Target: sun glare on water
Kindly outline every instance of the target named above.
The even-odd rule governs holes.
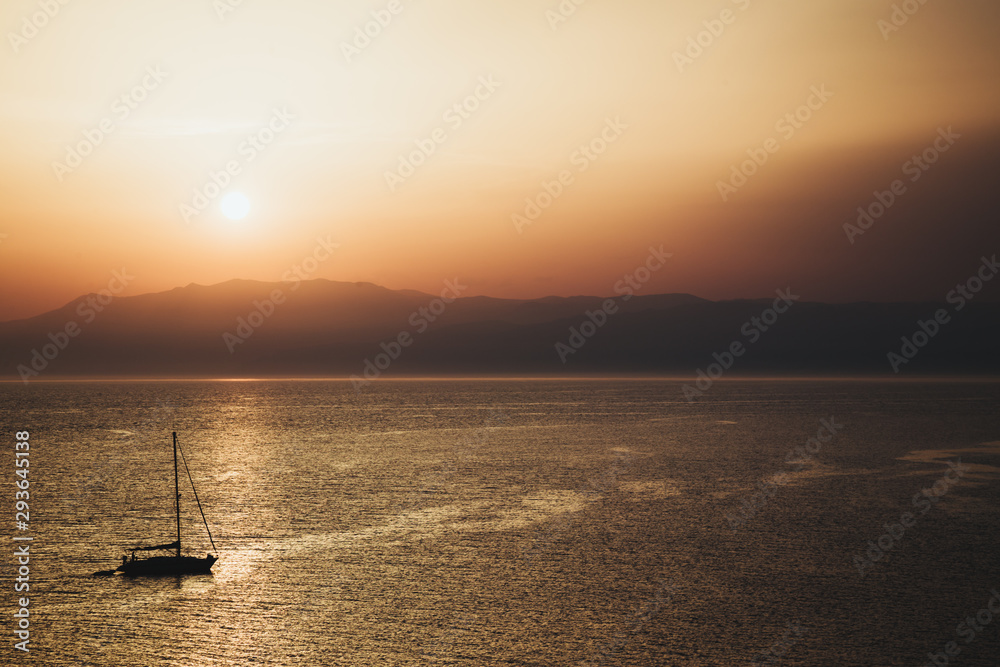
[[[224,215],[231,220],[241,220],[250,212],[250,203],[247,197],[243,194],[239,192],[231,192],[224,196],[220,203],[220,207]]]

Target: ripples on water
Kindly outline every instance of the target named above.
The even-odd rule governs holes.
[[[32,432],[32,650],[28,664],[125,666],[466,664],[471,665],[747,665],[773,647],[783,665],[920,665],[952,640],[962,652],[951,664],[998,665],[1000,616],[967,644],[955,631],[959,622],[983,608],[999,583],[1000,384],[833,382],[731,382],[718,384],[696,404],[684,400],[678,383],[664,381],[380,382],[359,396],[344,382],[97,383],[0,385],[6,433],[27,428]],[[161,580],[89,577],[92,572],[116,565],[123,547],[137,541],[170,541],[173,529],[170,431],[178,431],[221,554],[213,575]],[[971,466],[967,475],[861,575],[853,559],[912,506],[912,496],[933,484],[958,457]],[[185,549],[199,556],[210,548],[190,493],[183,489]],[[807,461],[785,462],[831,416],[844,427]],[[761,480],[784,480],[755,512],[741,511]],[[2,510],[12,517],[13,487],[4,486]],[[6,609],[13,607],[8,555]]]

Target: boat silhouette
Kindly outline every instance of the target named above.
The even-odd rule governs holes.
[[[182,554],[180,514],[180,500],[178,466],[178,445],[176,431],[173,435],[175,487],[176,540],[169,543],[150,546],[138,546],[126,549],[126,555],[122,555],[122,564],[114,570],[128,576],[169,576],[189,574],[209,574],[213,565],[219,557],[210,553],[204,557],[186,556]],[[217,551],[186,462],[181,451],[181,457],[213,549]],[[137,554],[158,551],[173,551],[174,555],[158,555],[146,557],[137,556]]]

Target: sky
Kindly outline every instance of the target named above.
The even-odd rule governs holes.
[[[459,279],[472,295],[520,298],[581,294],[610,295],[616,282],[643,264],[653,247],[672,256],[643,288],[648,293],[686,292],[710,299],[761,298],[787,287],[814,301],[939,300],[1000,248],[994,190],[1000,154],[1000,6],[993,0],[930,0],[926,3],[873,0],[626,0],[548,1],[384,0],[332,3],[315,0],[196,0],[54,2],[10,0],[0,7],[0,283],[0,321],[33,316],[114,284],[121,294],[138,294],[235,279],[278,281],[324,244],[338,246],[326,261],[311,263],[311,277],[438,293],[445,280]],[[859,209],[882,214],[858,227]]]

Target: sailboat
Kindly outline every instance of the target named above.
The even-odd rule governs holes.
[[[122,555],[122,564],[115,570],[127,576],[164,576],[190,574],[207,574],[218,559],[217,555],[207,554],[204,558],[182,555],[181,541],[180,498],[178,472],[178,452],[177,433],[173,432],[175,488],[176,540],[170,543],[152,546],[138,546],[126,550],[126,555]],[[213,550],[217,551],[186,462],[181,451],[181,456]],[[137,552],[154,552],[156,551],[174,551],[173,555],[159,555],[147,557],[136,557]]]

